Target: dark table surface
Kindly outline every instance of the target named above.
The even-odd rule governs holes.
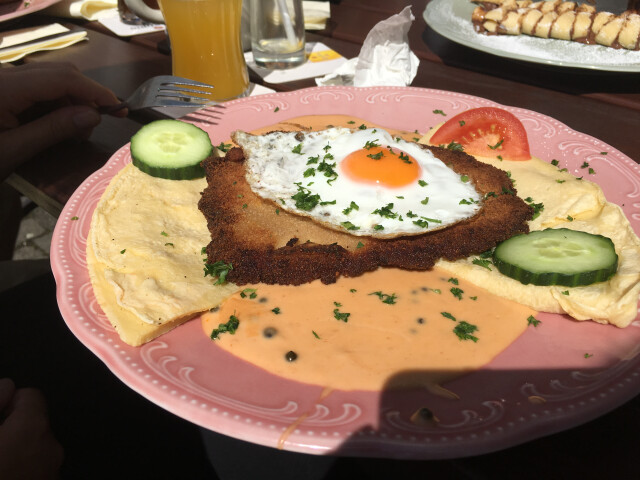
[[[455,91],[489,99],[502,104],[533,110],[557,119],[577,131],[591,135],[618,149],[636,162],[640,162],[640,74],[545,66],[494,56],[451,42],[428,27],[422,16],[427,0],[415,0],[412,9],[416,18],[409,33],[410,47],[421,61],[413,86]],[[640,478],[633,452],[637,448],[640,423],[640,404],[637,397],[621,408],[598,420],[568,432],[553,435],[495,455],[479,457],[459,466],[456,471],[469,470],[464,478],[491,478],[497,462],[505,462],[512,467],[532,454],[540,460],[529,473],[535,473],[537,478],[595,478],[610,472],[624,478]],[[88,141],[64,143],[51,148],[21,167],[8,181],[17,189],[56,216],[84,179],[103,165],[145,123],[160,116],[154,111],[120,120],[106,116]],[[171,61],[164,32],[119,39],[98,23],[78,20],[62,20],[66,25],[88,29],[88,40],[61,50],[36,53],[24,58],[23,63],[54,61],[72,62],[85,74],[110,88],[121,98],[126,98],[146,79],[156,75],[171,73]],[[402,10],[408,2],[397,0],[342,0],[331,3],[331,17],[324,31],[307,32],[307,40],[323,42],[347,58],[356,57],[367,34],[376,23]],[[47,15],[34,14],[0,27],[12,29],[53,22]],[[265,85],[278,91],[286,91],[315,85],[313,78],[284,84]],[[563,475],[552,463],[563,461],[576,475]],[[259,84],[260,78],[252,74],[251,80]],[[520,478],[535,478],[531,474]]]

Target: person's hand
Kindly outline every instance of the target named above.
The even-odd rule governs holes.
[[[0,69],[0,148],[2,152],[0,164],[0,182],[24,161],[50,146],[69,138],[86,138],[102,119],[96,107],[115,105],[119,102],[116,96],[107,88],[83,75],[74,65],[66,63],[32,63],[17,67]],[[113,114],[117,116],[127,115],[124,109]]]
[[[57,478],[63,457],[63,450],[51,431],[44,398],[38,390],[28,388],[16,389],[14,383],[9,379],[0,379],[0,479],[40,479]]]

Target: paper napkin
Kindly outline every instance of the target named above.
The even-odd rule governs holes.
[[[90,21],[98,20],[106,15],[112,15],[114,9],[117,9],[117,0],[63,0],[47,8],[44,12],[49,15],[66,18],[83,18]]]
[[[349,60],[332,73],[316,80],[317,85],[392,86],[408,86],[413,80],[417,72],[419,61],[415,54],[410,50],[408,43],[408,31],[415,18],[411,12],[410,7],[406,7],[403,11],[375,25],[366,37],[358,57]]]
[[[305,30],[320,30],[325,28],[327,19],[330,17],[330,2],[302,1],[303,7]]]
[[[50,25],[30,28],[7,32],[0,33],[0,63],[13,62],[31,53],[39,51],[61,49],[76,43],[85,39],[88,33],[83,30],[77,31],[73,31],[57,23]],[[61,34],[55,38],[50,38],[50,35]],[[25,45],[26,41],[30,43]]]

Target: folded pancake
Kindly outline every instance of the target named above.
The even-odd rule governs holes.
[[[211,158],[204,162],[208,185],[198,205],[206,218],[212,241],[207,246],[208,263],[221,262],[232,264],[233,268],[226,278],[236,284],[257,283],[297,285],[320,279],[325,284],[333,283],[341,275],[354,277],[382,266],[419,270],[430,269],[439,258],[452,260],[483,252],[515,234],[528,232],[527,221],[532,217],[533,209],[517,196],[511,181],[505,172],[477,161],[472,157],[461,152],[435,147],[423,147],[430,149],[435,155],[459,175],[467,175],[484,199],[480,212],[471,218],[444,229],[414,236],[391,239],[375,239],[371,237],[359,237],[327,228],[309,218],[289,213],[253,193],[245,178],[244,154],[240,148],[233,148],[222,158]]]
[[[138,346],[164,333],[206,310],[215,306],[237,289],[233,284],[215,285],[215,278],[204,276],[202,248],[209,242],[209,235],[204,218],[195,207],[206,184],[204,179],[175,181],[151,177],[129,164],[113,178],[95,209],[87,242],[87,264],[94,292],[99,304],[123,341],[132,346]]]
[[[565,313],[577,320],[591,320],[623,327],[630,325],[638,317],[638,299],[640,292],[640,241],[620,207],[607,201],[600,187],[585,177],[577,178],[560,168],[536,158],[526,161],[514,162],[500,161],[494,158],[478,158],[478,160],[502,169],[508,170],[520,196],[543,207],[536,218],[528,223],[531,231],[549,228],[567,228],[606,236],[612,240],[619,258],[617,273],[607,281],[579,287],[525,285],[498,272],[493,265],[478,261],[476,255],[453,262],[442,260],[437,263],[438,267],[448,270],[456,276],[482,286],[494,294],[516,301],[540,311],[554,313]],[[419,141],[428,142],[430,134]]]

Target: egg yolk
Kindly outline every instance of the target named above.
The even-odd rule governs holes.
[[[352,180],[367,183],[371,183],[388,187],[402,187],[418,180],[421,174],[421,168],[415,159],[401,150],[390,147],[375,146],[371,148],[364,148],[351,153],[343,159],[340,165],[343,172]]]

